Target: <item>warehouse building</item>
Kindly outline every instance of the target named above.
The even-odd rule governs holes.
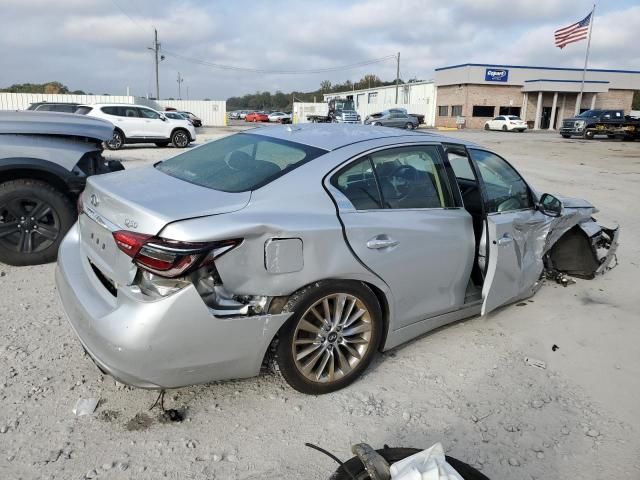
[[[514,65],[467,64],[437,68],[435,72],[436,98],[435,126],[454,127],[462,123],[469,128],[483,128],[485,121],[500,115],[518,115],[534,129],[556,129],[563,118],[570,117],[576,113],[595,108],[610,109],[622,109],[628,114],[631,110],[634,91],[640,89],[640,71],[597,69],[587,69],[581,104],[577,104],[584,70],[576,68],[542,67]]]

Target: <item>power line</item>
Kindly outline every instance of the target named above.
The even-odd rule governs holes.
[[[300,70],[274,70],[255,68],[226,65],[186,56],[163,49],[163,54],[201,65],[219,69],[226,70],[266,74],[299,75],[321,73],[332,72],[353,69],[363,66],[379,63],[392,59],[396,59],[397,55],[388,55],[384,57],[377,58],[340,66],[316,69]]]
[[[127,13],[116,1],[117,0],[111,0],[114,5],[132,22],[141,28],[146,28],[150,27],[150,25],[144,26],[142,25]]]

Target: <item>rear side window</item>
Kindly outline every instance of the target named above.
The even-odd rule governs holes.
[[[81,106],[76,109],[74,113],[83,115],[87,115],[88,113],[92,111],[93,108],[91,107],[85,106]]]
[[[326,150],[297,143],[258,135],[241,133],[210,142],[157,164],[155,168],[167,174],[194,184],[217,190],[229,192],[240,192],[254,190],[263,186],[294,169],[324,154]]]
[[[104,113],[110,115],[119,116],[118,107],[102,107],[101,110]]]
[[[140,112],[140,116],[143,118],[154,119],[159,119],[160,117],[158,113],[152,110],[144,108],[139,108],[138,111]]]
[[[452,195],[442,161],[435,146],[413,146],[386,150],[374,153],[339,172],[332,180],[332,184],[348,198],[357,210],[364,210],[381,208],[396,209],[441,208],[454,206]]]

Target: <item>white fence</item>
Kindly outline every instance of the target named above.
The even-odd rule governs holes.
[[[432,103],[427,104],[423,103],[411,104],[361,104],[356,109],[363,121],[370,114],[393,108],[399,108],[406,109],[409,114],[421,114],[425,116],[424,123],[431,128],[434,125],[435,117]],[[326,103],[311,103],[295,102],[293,110],[294,118],[294,122],[299,123],[308,123],[307,117],[310,115],[327,115],[328,108]]]
[[[189,111],[202,119],[203,125],[208,126],[224,126],[226,122],[226,101],[191,101],[165,100],[155,101],[140,97],[128,96],[94,95],[49,94],[15,93],[0,93],[0,110],[26,110],[32,102],[56,102],[90,104],[99,103],[118,103],[146,105],[162,112],[167,107],[172,107],[181,110]]]

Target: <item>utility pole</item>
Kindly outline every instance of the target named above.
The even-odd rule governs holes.
[[[156,90],[156,100],[160,100],[159,85],[159,62],[164,60],[164,56],[159,56],[160,44],[158,41],[158,34],[157,29],[154,28],[154,42],[153,47],[147,47],[154,52],[155,62],[155,68]]]
[[[181,85],[184,81],[184,79],[181,75],[179,71],[177,75],[178,91],[178,99],[181,100]]]
[[[398,52],[397,55],[397,68],[396,83],[395,102],[397,105],[398,101],[398,94],[399,84],[400,64],[400,52]]]

